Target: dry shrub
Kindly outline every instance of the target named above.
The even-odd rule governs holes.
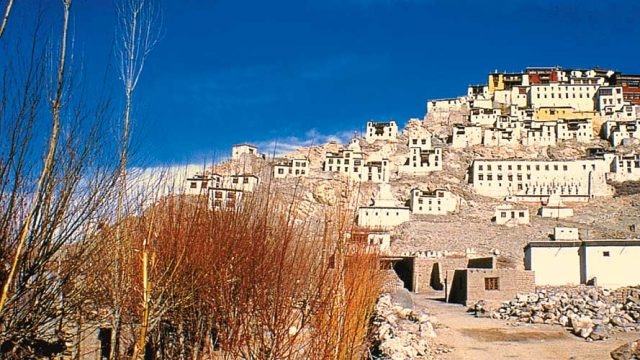
[[[352,221],[341,208],[330,208],[323,219],[300,219],[296,217],[297,201],[290,202],[264,188],[246,196],[238,209],[209,210],[206,200],[185,196],[175,196],[164,198],[138,216],[128,218],[119,225],[125,227],[126,246],[120,255],[124,260],[121,277],[128,283],[118,288],[127,289],[123,306],[124,338],[122,342],[124,355],[133,353],[144,311],[144,290],[141,267],[142,246],[146,240],[151,260],[149,274],[151,285],[147,352],[166,357],[212,358],[213,354],[229,358],[263,359],[360,358],[365,355],[368,322],[381,285],[377,255],[366,252],[364,248],[347,244],[346,237]],[[104,252],[94,260],[107,267],[113,258],[112,228],[109,233],[104,232]],[[102,288],[104,299],[112,298],[110,286]],[[113,278],[96,279],[96,283],[109,284]],[[108,307],[110,302],[106,301],[100,306]]]

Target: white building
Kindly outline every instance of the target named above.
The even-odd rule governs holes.
[[[206,172],[204,173],[197,173],[193,176],[186,179],[185,194],[190,195],[203,195],[207,194],[210,188],[219,187],[223,186],[223,182],[224,178],[221,174]]]
[[[551,107],[571,107],[577,111],[593,111],[596,106],[596,102],[597,92],[600,85],[596,84],[588,84],[584,85],[572,84],[550,83],[551,84],[532,85],[530,88],[530,103],[532,108]]]
[[[598,110],[603,114],[617,112],[621,110],[625,104],[624,102],[623,95],[622,86],[603,86],[598,89],[597,99],[598,101]]]
[[[541,217],[546,218],[565,218],[573,216],[574,212],[572,208],[567,206],[562,203],[560,195],[556,193],[549,196],[549,200],[540,208],[540,213]]]
[[[607,109],[603,112],[601,112],[602,118],[606,121],[622,121],[620,122],[628,121],[632,121],[640,118],[640,105],[623,104],[625,105],[619,110],[615,111],[612,109]],[[604,138],[608,139],[608,136]]]
[[[565,241],[575,241],[579,240],[579,232],[577,228],[565,227],[555,227],[554,229],[553,238],[554,240]]]
[[[248,174],[234,175],[225,176],[215,173],[207,173],[203,175],[202,173],[198,173],[193,176],[186,179],[186,183],[185,194],[192,195],[205,194],[209,189],[222,188],[245,191],[253,191],[259,185],[259,179],[257,176]]]
[[[241,174],[239,175],[232,175],[224,177],[222,187],[236,190],[240,190],[250,192],[254,191],[259,184],[259,177],[249,174]]]
[[[292,159],[283,159],[279,161],[274,164],[274,174],[273,172],[275,178],[298,177],[305,177],[309,175],[309,160],[306,158],[296,158]]]
[[[640,120],[635,120],[633,121],[609,121],[605,122],[603,129],[603,133],[604,137],[608,139],[613,146],[618,146],[622,144],[625,139],[640,139]]]
[[[232,160],[237,161],[241,159],[242,155],[252,155],[257,157],[260,156],[258,152],[258,148],[256,146],[249,144],[236,144],[232,146]]]
[[[363,152],[355,151],[351,148],[342,149],[337,153],[332,153],[328,152],[325,156],[325,160],[323,164],[323,171],[338,173],[356,181],[366,181],[378,183],[389,181],[390,173],[390,161],[385,158],[378,161],[364,161]]]
[[[557,140],[575,140],[578,142],[585,142],[587,143],[593,140],[593,130],[592,123],[591,119],[577,119],[573,120],[563,120],[557,122]]]
[[[490,94],[487,85],[469,85],[467,91],[467,98],[470,99],[485,99],[490,98]]]
[[[419,147],[410,147],[409,155],[404,164],[398,168],[400,172],[414,174],[414,175],[425,174],[430,172],[442,170],[442,147],[436,147],[432,149],[423,149]]]
[[[460,200],[456,195],[445,189],[437,189],[432,192],[426,192],[416,188],[411,191],[410,206],[412,214],[444,215],[456,212],[459,206]]]
[[[525,207],[517,207],[510,205],[502,205],[495,208],[494,219],[495,223],[498,225],[515,226],[520,225],[529,224],[530,218],[529,209]]]
[[[530,242],[525,248],[525,269],[535,271],[536,285],[550,285],[559,286],[583,284],[596,284],[605,288],[616,288],[624,286],[632,286],[640,284],[640,272],[632,269],[637,269],[640,256],[640,240],[618,240],[609,239],[605,240],[562,240]]]
[[[483,136],[483,131],[482,127],[475,125],[470,125],[456,124],[452,126],[451,148],[464,148],[476,145],[482,144]]]
[[[499,118],[502,114],[500,109],[494,109],[492,108],[488,109],[478,108],[474,108],[470,110],[469,118],[469,122],[472,124],[484,126],[491,126],[495,125]]]
[[[225,209],[229,210],[233,209],[237,209],[240,205],[244,195],[244,193],[242,190],[223,188],[211,188],[208,193],[209,197],[209,205],[210,209],[214,209],[218,210]]]
[[[612,165],[612,172],[609,177],[612,181],[622,182],[623,181],[635,181],[640,180],[640,154],[631,153],[624,155],[615,155]]]
[[[612,155],[606,154],[602,158],[569,160],[529,160],[511,159],[507,160],[491,159],[484,159],[474,160],[471,168],[470,181],[476,192],[481,195],[497,198],[511,197],[514,201],[527,201],[540,202],[546,200],[549,195],[558,193],[564,201],[586,201],[595,196],[608,196],[612,194],[611,190],[606,183],[606,174],[610,172],[611,163],[613,159]]]
[[[367,127],[365,139],[368,143],[372,143],[377,140],[390,141],[396,141],[398,134],[398,127],[395,121],[393,120],[387,122],[373,122],[371,121],[367,122]]]
[[[380,184],[380,189],[376,197],[372,201],[370,206],[359,207],[358,212],[357,225],[363,227],[377,229],[388,229],[403,223],[409,220],[411,211],[408,207],[398,205],[391,191],[390,185],[386,184]]]
[[[484,130],[483,145],[488,146],[512,146],[520,144],[520,130],[516,128],[490,128]]]
[[[524,124],[524,135],[522,139],[522,144],[526,146],[555,146],[557,142],[557,137],[556,133],[557,129],[557,123],[554,121],[526,121]]]
[[[459,97],[457,98],[439,99],[435,99],[427,101],[427,113],[442,112],[459,111],[466,107],[467,103],[467,99],[463,97]]]

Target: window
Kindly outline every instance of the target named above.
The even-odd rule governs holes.
[[[610,252],[608,251],[603,251],[603,256],[606,257],[610,257]]]
[[[249,179],[248,178],[244,178],[243,180],[243,184],[248,184],[249,183]]]
[[[232,183],[234,184],[238,184],[238,178],[233,178]]]
[[[520,218],[524,218],[525,216],[525,212],[521,211],[520,213],[519,211],[519,216]]]
[[[485,278],[485,290],[499,290],[499,278],[495,277],[489,277]]]
[[[197,183],[195,182],[191,182],[190,184],[190,188],[195,189],[193,188],[197,188]]]
[[[278,170],[278,174],[284,174],[284,169],[280,168]]]
[[[507,213],[505,212],[501,212],[501,218],[506,218],[507,217]]]

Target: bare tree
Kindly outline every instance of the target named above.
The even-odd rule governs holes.
[[[114,182],[114,168],[107,164],[101,139],[106,121],[110,114],[108,101],[98,100],[95,109],[90,107],[86,100],[70,80],[72,73],[68,68],[67,45],[71,0],[62,1],[63,18],[56,62],[47,57],[54,45],[41,41],[40,23],[36,24],[30,50],[24,63],[20,52],[4,68],[0,100],[0,180],[0,278],[3,282],[0,315],[0,357],[5,358],[31,358],[35,356],[54,356],[65,349],[68,326],[84,302],[78,291],[86,265],[83,261],[93,248],[91,240],[104,210],[104,204],[111,199]],[[37,154],[40,147],[45,158],[42,164],[37,164]],[[55,62],[54,75],[50,75],[48,66]],[[54,79],[49,90],[46,85],[49,76]],[[38,140],[43,132],[47,135],[42,143]]]
[[[145,0],[123,0],[118,3],[117,14],[119,23],[118,30],[118,50],[120,61],[120,77],[124,85],[125,105],[122,128],[122,135],[120,139],[119,190],[116,219],[118,223],[127,215],[127,167],[129,160],[129,147],[133,96],[142,72],[147,57],[159,39],[158,24],[160,13],[154,2]],[[115,359],[118,351],[117,346],[120,333],[122,309],[122,293],[128,290],[123,287],[128,281],[120,277],[127,273],[121,269],[123,259],[119,258],[122,253],[119,249],[123,244],[123,229],[119,226],[115,233],[116,248],[113,266],[114,284],[112,315],[112,331],[110,357]],[[146,274],[146,263],[143,270]],[[144,256],[148,258],[148,253]]]
[[[17,248],[15,252],[8,276],[5,280],[0,298],[0,313],[3,311],[5,303],[9,294],[9,290],[14,279],[15,274],[22,251],[25,245],[32,221],[38,210],[38,203],[42,197],[50,196],[51,187],[47,183],[52,173],[60,126],[60,112],[62,105],[62,98],[65,82],[65,71],[66,51],[68,24],[71,0],[63,0],[64,9],[62,33],[55,94],[51,101],[52,119],[52,127],[47,154],[37,185],[25,222],[20,233]]]

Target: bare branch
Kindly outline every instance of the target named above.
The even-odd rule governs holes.
[[[0,39],[1,39],[5,31],[5,30],[10,14],[13,3],[13,0],[8,0],[8,2],[6,6],[5,13],[1,24],[0,25]]]

